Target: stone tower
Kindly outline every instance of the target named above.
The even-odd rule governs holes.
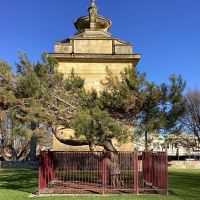
[[[55,45],[54,49],[54,53],[49,54],[54,57],[58,60],[59,64],[59,71],[63,73],[66,76],[71,73],[72,67],[76,73],[85,79],[85,88],[90,90],[92,87],[98,91],[102,88],[100,82],[105,78],[106,72],[106,67],[107,67],[116,74],[119,74],[125,67],[136,66],[140,58],[140,54],[133,54],[132,49],[132,45],[127,42],[123,41],[118,38],[112,37],[108,31],[112,24],[112,21],[102,16],[98,15],[98,9],[93,0],[88,9],[88,15],[81,17],[74,21],[74,24],[77,31],[74,36],[58,42]]]
[[[133,54],[132,46],[130,43],[123,41],[118,38],[111,36],[111,33],[109,33],[109,29],[112,25],[112,21],[102,16],[98,15],[98,9],[95,4],[94,0],[92,0],[91,4],[88,8],[88,15],[81,17],[74,21],[74,25],[77,31],[72,37],[62,40],[56,43],[54,47],[54,53],[49,53],[49,55],[55,57],[58,62],[58,70],[63,73],[66,78],[70,74],[72,69],[80,76],[85,79],[85,89],[90,90],[93,88],[100,92],[102,87],[101,82],[105,79],[106,75],[106,68],[109,68],[115,75],[119,75],[122,70],[127,67],[135,67],[140,59],[140,54]],[[53,150],[69,150],[74,151],[78,147],[73,147],[61,144],[55,137],[53,143]],[[73,130],[67,130],[66,133],[68,135],[73,134]],[[87,150],[84,146],[77,149],[79,150]],[[131,150],[126,148],[124,148],[122,147],[123,150]]]

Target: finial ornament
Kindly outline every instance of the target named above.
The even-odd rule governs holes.
[[[91,5],[94,6],[95,4],[95,0],[91,0]]]
[[[95,0],[91,0],[91,4],[89,8],[88,7],[89,15],[90,25],[90,29],[96,29],[96,25],[97,11],[98,9],[95,4]]]

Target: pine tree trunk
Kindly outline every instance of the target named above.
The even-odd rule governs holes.
[[[109,152],[108,155],[107,159],[106,157],[107,165],[109,181],[109,184],[113,186],[120,186],[122,184],[121,177],[121,171],[120,167],[119,158],[118,152]]]
[[[113,145],[111,140],[108,140],[104,142],[103,145],[106,153],[105,153],[107,168],[107,172],[109,183],[109,185],[115,186],[119,186],[122,185],[121,174],[120,162],[119,157],[118,151],[116,149]]]

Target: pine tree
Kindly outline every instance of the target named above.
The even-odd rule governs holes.
[[[104,150],[108,165],[112,168],[112,173],[116,175],[116,181],[120,174],[117,151],[113,143],[113,139],[117,140],[119,144],[129,141],[134,137],[133,131],[140,133],[146,133],[146,139],[149,132],[173,131],[178,127],[177,120],[182,113],[182,94],[185,84],[180,77],[170,76],[170,84],[165,84],[157,85],[146,80],[145,74],[140,74],[136,68],[127,68],[121,73],[120,77],[115,76],[108,68],[106,81],[102,81],[103,91],[98,93],[94,90],[86,92],[84,88],[84,80],[81,78],[72,70],[71,74],[65,79],[63,74],[59,73],[57,69],[58,65],[56,60],[44,53],[40,62],[34,63],[30,63],[25,54],[20,54],[17,66],[17,74],[13,73],[7,63],[3,62],[0,65],[0,105],[1,113],[12,113],[14,121],[20,128],[15,130],[22,131],[21,136],[26,135],[26,131],[31,134],[27,140],[29,145],[31,137],[41,138],[51,130],[57,139],[62,143],[68,145],[79,146],[88,145],[94,154],[97,146],[101,146]],[[67,138],[62,135],[62,131],[68,128],[73,128],[75,132],[74,136]],[[35,124],[35,129],[31,129],[31,124]],[[120,184],[119,180],[114,182]]]

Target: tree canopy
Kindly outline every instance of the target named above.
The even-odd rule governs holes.
[[[181,77],[171,76],[168,84],[165,83],[158,85],[147,80],[145,75],[138,72],[136,68],[127,68],[122,72],[120,76],[115,76],[108,68],[106,80],[102,80],[102,86],[103,90],[99,93],[94,90],[87,92],[84,88],[84,81],[73,69],[70,75],[66,77],[58,71],[58,64],[55,59],[44,53],[40,62],[34,63],[30,63],[25,54],[20,54],[19,59],[19,63],[16,64],[17,68],[17,73],[13,72],[11,67],[4,61],[0,63],[0,105],[1,127],[3,127],[3,120],[9,115],[8,120],[14,119],[14,122],[7,132],[12,129],[15,136],[16,130],[25,131],[22,135],[30,134],[27,138],[28,144],[30,136],[35,135],[38,139],[51,130],[57,139],[64,144],[77,146],[88,145],[92,151],[96,150],[96,146],[100,146],[109,151],[117,151],[112,142],[113,138],[117,140],[119,144],[132,140],[135,134],[140,134],[146,132],[151,132],[155,131],[160,132],[173,131],[177,129],[179,124],[177,122],[183,111],[183,105],[182,101],[185,84]],[[75,130],[74,136],[67,138],[63,137],[62,132],[67,128],[71,128]],[[30,127],[30,123],[35,124],[34,130]]]

